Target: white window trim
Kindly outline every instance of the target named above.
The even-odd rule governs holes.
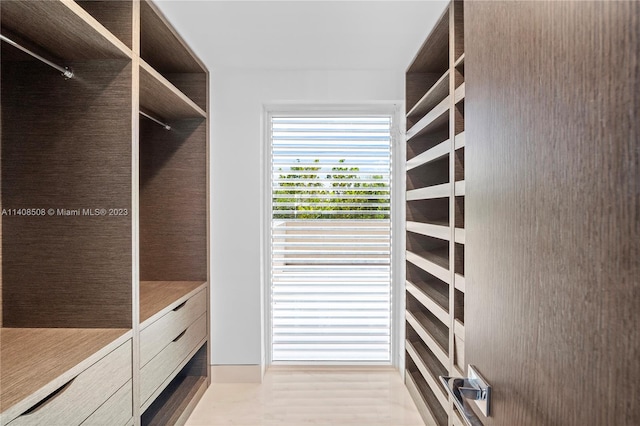
[[[405,183],[406,153],[404,134],[404,101],[381,101],[361,103],[308,103],[286,102],[263,105],[262,121],[261,166],[261,221],[260,225],[261,239],[261,281],[262,331],[261,354],[263,374],[273,363],[271,356],[271,308],[269,287],[271,278],[271,254],[270,231],[272,211],[271,174],[271,116],[285,114],[290,116],[316,114],[387,114],[392,116],[392,177],[393,185],[391,205],[391,263],[392,269],[391,284],[391,365],[402,373],[404,369],[405,331],[404,322],[405,300],[405,240],[404,225],[406,181]],[[345,365],[382,365],[379,363],[354,363],[342,362],[334,364]],[[314,364],[330,365],[331,363],[322,362]],[[286,363],[292,366],[296,363]],[[300,364],[311,364],[306,362]]]

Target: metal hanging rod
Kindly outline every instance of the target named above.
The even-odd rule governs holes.
[[[32,51],[24,47],[3,35],[0,34],[0,40],[1,40],[13,46],[37,59],[48,65],[53,68],[61,72],[65,79],[69,79],[73,78],[74,74],[72,70],[67,67],[63,67],[56,64],[46,59]]]
[[[170,125],[159,120],[149,115],[142,111],[139,111],[139,114],[147,118],[160,125],[166,130],[171,130],[171,126]]]

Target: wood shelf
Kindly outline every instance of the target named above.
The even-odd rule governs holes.
[[[416,122],[439,104],[448,96],[450,75],[448,69],[425,94],[407,114],[407,119],[413,122]]]
[[[411,190],[407,191],[406,198],[407,201],[425,200],[429,199],[442,198],[448,198],[451,194],[451,183],[446,183],[444,184],[436,185],[428,187]]]
[[[465,182],[464,180],[462,181],[455,182],[455,196],[465,196],[466,188]]]
[[[163,74],[180,73],[205,73],[207,69],[204,65],[181,38],[154,4],[147,0],[142,0],[140,4],[140,54],[141,58],[159,72]]]
[[[18,415],[71,379],[131,337],[130,329],[76,328],[1,328],[0,333],[0,358],[2,362],[0,366],[0,404],[3,416],[12,417]]]
[[[439,264],[427,259],[412,252],[408,251],[406,253],[406,260],[443,281],[446,283],[450,284],[451,279],[451,275],[448,269],[444,267]]]
[[[463,131],[455,136],[455,141],[454,146],[455,150],[457,150],[465,147],[466,142],[465,139],[465,132]]]
[[[438,104],[421,119],[407,131],[406,136],[408,143],[412,139],[440,126],[447,122],[449,119],[450,98],[448,96]]]
[[[464,64],[465,54],[466,53],[462,53],[455,62],[454,66],[457,67]]]
[[[173,120],[189,118],[206,118],[206,112],[177,88],[168,80],[142,59],[140,62],[140,109],[155,115],[160,119],[169,120]]]
[[[414,344],[408,340],[406,340],[406,350],[412,359],[414,363],[429,386],[433,390],[437,390],[433,392],[445,412],[448,408],[448,397],[439,382],[438,376],[434,374],[430,368],[426,365],[418,351],[425,347],[418,341]]]
[[[461,228],[455,228],[455,242],[461,244],[465,244],[465,229]]]
[[[70,0],[28,1],[3,0],[0,4],[0,14],[2,27],[23,39],[28,40],[30,44],[40,47],[50,54],[62,59],[73,60],[106,59],[131,59],[133,55],[129,48],[79,5]]]
[[[419,155],[418,155],[407,161],[406,166],[406,170],[408,171],[412,169],[429,163],[436,160],[440,159],[449,154],[450,146],[450,141],[446,140]]]
[[[417,300],[437,318],[445,325],[449,323],[450,319],[449,313],[441,306],[442,298],[438,302],[432,298],[433,293],[438,294],[435,292],[429,294],[415,284],[409,281],[406,281],[406,288],[407,292],[414,296],[416,300]],[[447,302],[446,298],[443,302]]]
[[[454,101],[456,104],[465,99],[465,83],[463,82],[460,86],[455,89],[454,96]]]
[[[407,74],[433,72],[443,72],[449,68],[449,7],[442,14],[413,59],[407,70]]]
[[[454,281],[455,279],[455,285],[454,283],[455,288],[463,293],[465,293],[465,277],[459,274],[455,274]]]
[[[425,398],[424,392],[417,385],[415,375],[421,374],[418,372],[411,372],[406,369],[405,376],[405,382],[408,390],[418,410],[426,424],[430,426],[435,425],[440,425],[441,423],[436,420],[436,417],[433,412]]]
[[[408,221],[406,224],[406,230],[415,233],[448,241],[450,240],[451,234],[450,228],[448,226],[438,225],[427,223],[414,222]]]
[[[407,322],[420,337],[428,348],[442,365],[449,365],[449,357],[447,352],[437,341],[431,334],[420,322],[418,318],[423,319],[419,312],[415,314],[407,310],[406,313]]]
[[[140,281],[140,322],[142,328],[178,305],[193,295],[205,288],[207,283],[199,281]]]

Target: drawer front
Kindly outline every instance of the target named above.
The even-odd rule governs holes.
[[[175,338],[178,334],[184,330],[204,313],[206,312],[206,291],[203,290],[194,295],[183,304],[172,310],[150,325],[140,332],[140,348],[141,366],[145,365]]]
[[[103,426],[107,425],[118,426],[124,426],[128,424],[132,421],[133,414],[132,381],[130,380],[113,395],[87,419],[82,424],[82,426]]]
[[[35,425],[64,425],[68,426],[79,425],[103,404],[109,397],[115,393],[128,381],[132,379],[132,344],[129,340],[81,373],[49,397],[46,398],[31,409],[9,423],[10,426]]]
[[[203,315],[191,325],[182,333],[173,338],[175,339],[141,369],[140,401],[143,406],[157,388],[158,389],[162,384],[188,355],[206,336],[206,315]]]

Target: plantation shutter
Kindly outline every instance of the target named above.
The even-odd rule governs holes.
[[[390,286],[391,230],[390,226],[391,116],[315,117],[280,117],[271,118],[272,162],[272,222],[271,235],[272,257],[272,361],[333,362],[343,361],[366,362],[390,362],[390,322],[391,292]]]

